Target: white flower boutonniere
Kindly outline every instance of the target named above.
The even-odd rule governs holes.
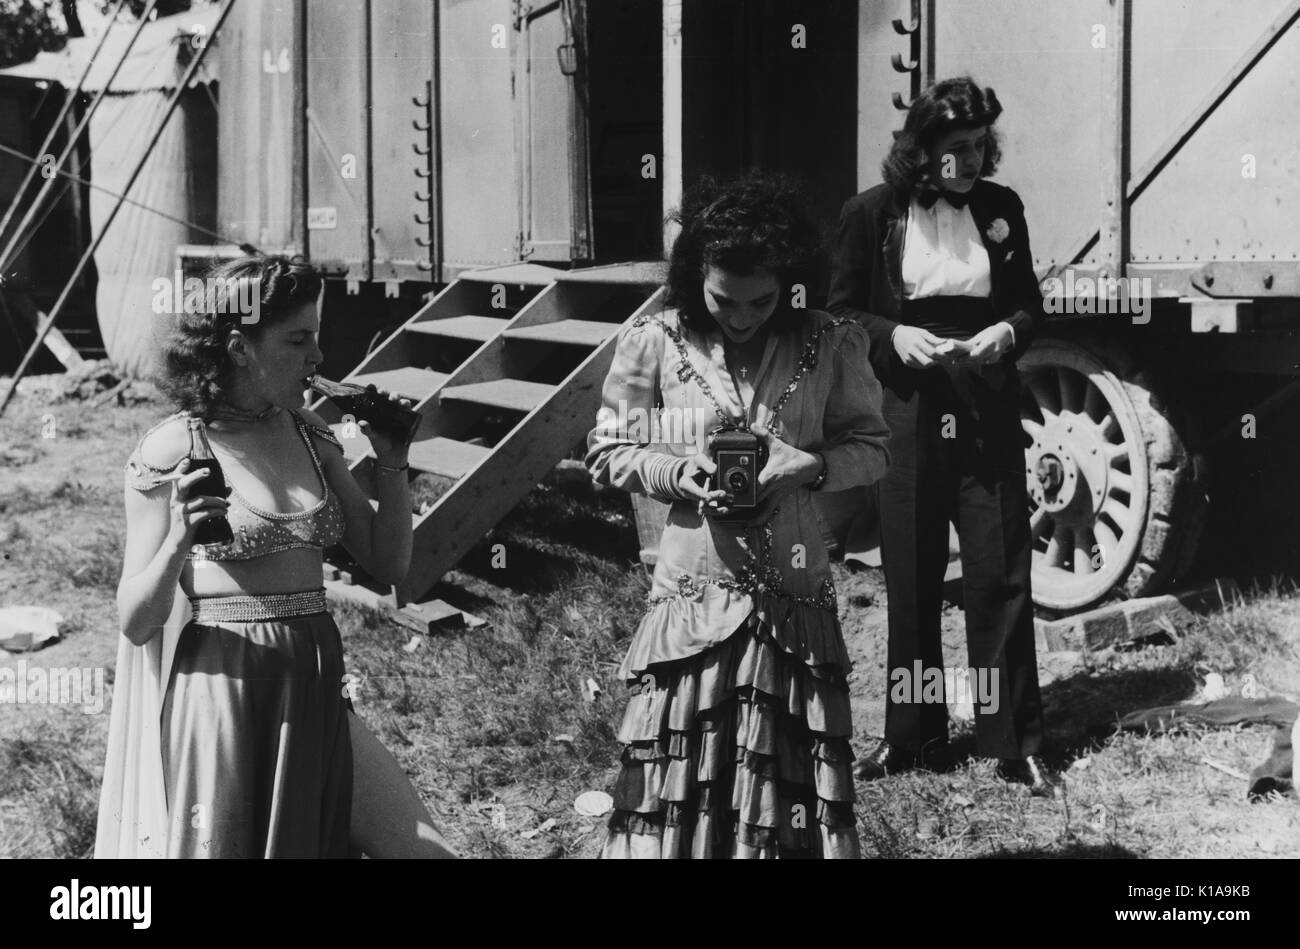
[[[1006,221],[1001,218],[993,220],[985,234],[995,243],[1002,243],[1010,236],[1010,228]]]

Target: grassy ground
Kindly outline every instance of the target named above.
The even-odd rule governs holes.
[[[487,628],[414,640],[410,632],[355,607],[336,609],[351,671],[360,678],[357,711],[395,753],[456,846],[469,856],[591,856],[598,850],[604,821],[579,816],[572,803],[584,790],[609,789],[617,771],[616,731],[624,700],[614,674],[637,621],[648,585],[636,560],[636,542],[627,498],[550,486],[539,488],[449,576],[438,594],[487,618]],[[1272,728],[1186,729],[1174,735],[1112,735],[1110,725],[1127,711],[1196,698],[1206,672],[1219,671],[1233,688],[1253,677],[1259,687],[1295,696],[1300,690],[1300,598],[1287,584],[1262,591],[1225,613],[1197,620],[1165,643],[1090,654],[1040,656],[1051,763],[1065,772],[1063,797],[1037,800],[996,778],[991,762],[967,757],[946,774],[918,773],[859,787],[858,815],[866,854],[886,857],[1055,856],[1300,856],[1300,811],[1293,798],[1248,803],[1240,777],[1269,755]],[[113,595],[121,567],[121,464],[140,434],[168,411],[156,402],[93,409],[85,402],[57,402],[33,379],[0,422],[0,605],[37,604],[64,614],[64,637],[49,648],[20,656],[0,653],[0,665],[104,667],[111,682],[117,632]],[[0,714],[0,856],[86,856],[91,851],[107,716],[64,706],[6,706]],[[866,753],[883,730],[885,620],[883,583],[875,573],[853,574],[836,567],[844,631],[854,662],[855,751]],[[961,612],[950,608],[943,621],[948,664],[965,665]],[[953,731],[959,750],[973,747],[969,727],[958,722]],[[589,678],[602,690],[593,697],[583,685]],[[503,544],[505,565],[492,555]]]

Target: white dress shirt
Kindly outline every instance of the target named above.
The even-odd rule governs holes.
[[[902,278],[905,299],[917,299],[941,295],[987,297],[991,294],[990,261],[980,234],[968,206],[958,210],[941,197],[927,211],[915,198],[911,202],[907,219],[902,256]]]
[[[901,266],[904,298],[915,299],[943,295],[954,295],[988,298],[991,294],[991,274],[988,254],[968,205],[960,209],[955,208],[941,197],[927,210],[915,198],[911,201],[905,229]],[[1015,346],[1015,329],[1004,321],[1000,325],[1006,325]]]

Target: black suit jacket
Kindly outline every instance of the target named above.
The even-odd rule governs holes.
[[[854,318],[864,326],[870,339],[870,360],[880,382],[902,395],[910,396],[922,371],[905,367],[889,339],[899,324],[903,298],[901,256],[909,196],[883,183],[848,200],[841,211],[828,306],[833,315]],[[1041,292],[1033,268],[1023,203],[1012,189],[981,178],[973,187],[968,204],[989,256],[993,322],[1004,321],[1013,326],[1016,343],[1000,362],[1008,369],[1024,353],[1044,315]],[[988,366],[981,374],[998,389],[1005,372]]]

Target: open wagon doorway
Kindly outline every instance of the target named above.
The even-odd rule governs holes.
[[[659,259],[662,251],[662,185],[663,163],[662,0],[624,0],[618,3],[587,3],[588,79],[578,92],[587,97],[595,263]]]
[[[804,179],[819,219],[832,226],[844,201],[857,191],[858,3],[853,0],[824,0],[815,4],[790,0],[687,0],[683,6],[683,175],[686,186],[701,173],[727,175],[753,168],[785,172]]]
[[[682,130],[681,172],[687,185],[702,173],[729,175],[754,167],[791,173],[806,180],[818,217],[831,226],[841,205],[857,189],[858,4],[852,0],[827,0],[814,4],[778,0],[624,0],[617,4],[587,4],[588,68],[582,90],[587,96],[595,260],[599,263],[662,257],[665,123],[680,121]],[[680,13],[682,92],[680,103],[664,102],[664,30],[678,28],[667,16],[667,6]]]

